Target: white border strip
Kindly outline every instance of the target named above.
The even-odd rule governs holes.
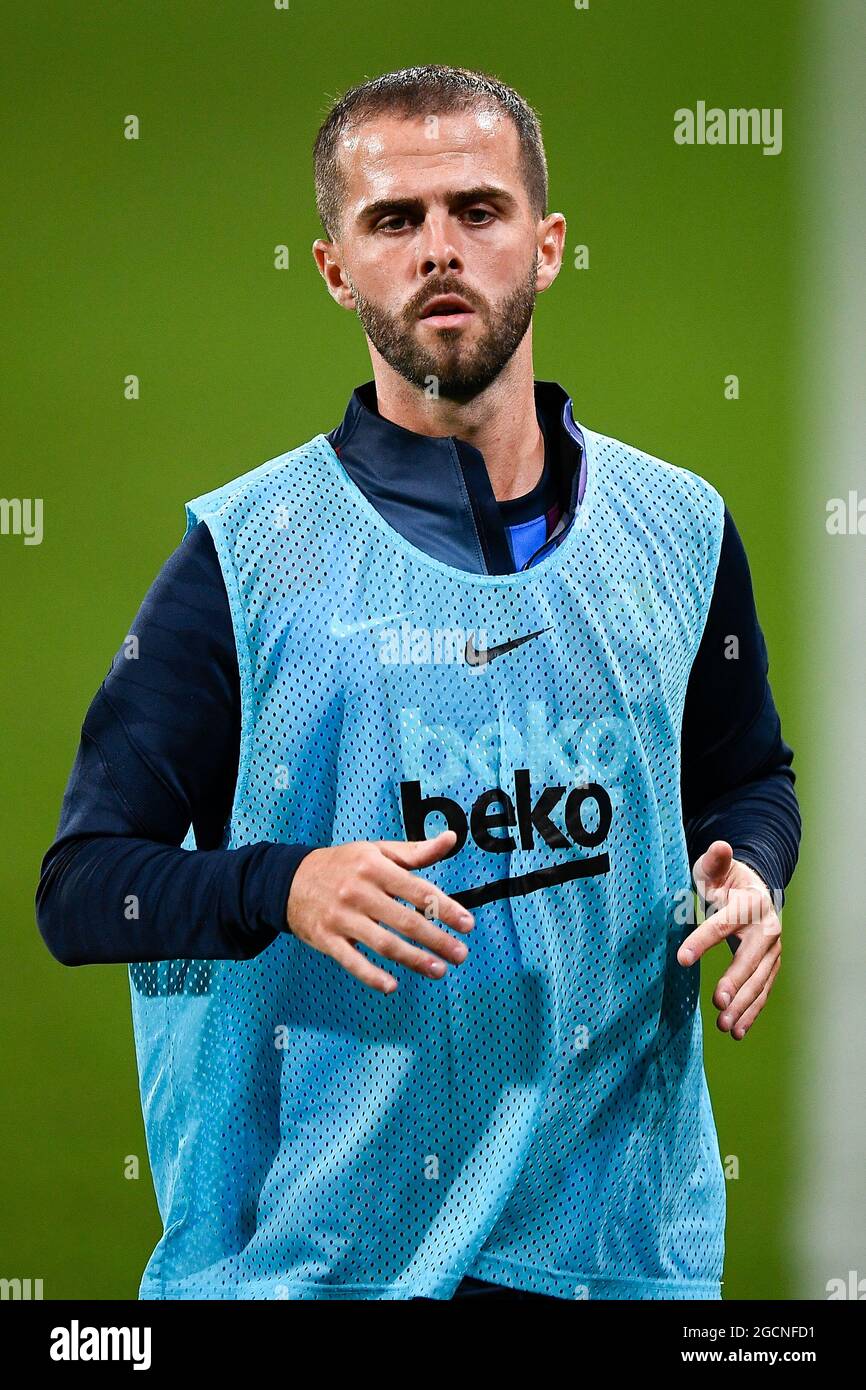
[[[866,843],[866,534],[828,535],[826,527],[828,499],[866,496],[866,4],[861,0],[806,4],[801,62],[801,132],[807,148],[799,179],[801,240],[799,246],[805,362],[800,429],[802,467],[794,481],[802,500],[800,533],[802,624],[801,682],[809,697],[801,736],[804,825],[801,877],[789,947],[799,988],[796,1051],[791,1060],[792,1097],[799,1133],[799,1191],[791,1219],[798,1298],[866,1297],[866,911],[863,888]]]

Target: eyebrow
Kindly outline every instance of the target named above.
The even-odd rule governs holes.
[[[481,201],[495,202],[510,210],[516,210],[518,206],[517,199],[505,189],[495,185],[480,185],[471,189],[449,190],[443,195],[450,211]],[[425,205],[423,198],[417,197],[382,198],[365,205],[357,215],[356,222],[369,222],[384,213],[423,216]]]

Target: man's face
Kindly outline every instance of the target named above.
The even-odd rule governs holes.
[[[336,296],[348,307],[354,307],[373,346],[396,372],[418,388],[428,388],[434,378],[440,396],[468,401],[498,376],[522,340],[531,321],[538,284],[538,231],[520,175],[518,134],[511,120],[495,108],[479,107],[463,113],[428,117],[383,116],[348,132],[340,154],[348,183],[339,242],[335,244],[346,287]],[[433,299],[450,293],[465,301],[468,311],[433,313]]]

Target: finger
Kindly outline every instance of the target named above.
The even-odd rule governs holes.
[[[767,913],[766,895],[756,888],[749,887],[745,889],[733,889],[728,894],[728,899],[724,907],[709,915],[681,944],[676,957],[681,965],[689,965],[699,958],[710,948],[726,938],[734,931],[748,925],[757,925]],[[737,959],[743,949],[742,944],[735,955]]]
[[[743,1038],[765,1005],[777,973],[780,967],[781,959],[777,958],[767,983],[758,998],[740,1019],[731,1032],[732,1038],[739,1041]]]
[[[462,905],[418,874],[414,874],[392,861],[383,854],[380,858],[374,878],[375,884],[391,897],[403,899],[413,904],[428,919],[435,917],[458,930],[465,931],[471,930],[475,922],[474,916]]]
[[[328,936],[326,945],[317,947],[324,953],[331,956],[335,961],[363,983],[385,994],[393,993],[397,988],[397,981],[386,971],[377,967],[355,948],[351,941],[339,935]]]
[[[355,957],[365,958],[353,948],[359,943],[365,945],[377,954],[431,978],[440,978],[447,972],[446,962],[413,945],[359,911],[343,911],[335,925],[328,928],[324,937],[314,944],[327,953],[331,953],[331,943],[343,941],[349,945]],[[339,947],[340,960],[348,962],[351,958]],[[454,942],[454,946],[462,946],[461,942]]]
[[[436,979],[442,978],[449,968],[445,961],[414,946],[395,933],[373,922],[368,922],[361,937],[362,941],[378,954],[419,974]]]
[[[423,914],[412,908],[404,906],[389,895],[371,886],[369,893],[364,893],[358,900],[358,907],[375,922],[391,927],[414,940],[424,947],[458,964],[466,958],[468,951],[464,942],[453,938],[450,934],[435,926],[432,921]]]
[[[740,924],[734,918],[730,921],[723,910],[719,910],[706,918],[704,922],[684,939],[677,952],[677,961],[684,966],[689,966],[702,957],[707,950],[716,945],[737,929]]]
[[[731,845],[723,840],[715,840],[695,862],[692,872],[696,889],[705,901],[715,901],[720,890],[724,888],[726,880],[730,874],[733,862],[733,853]]]
[[[409,841],[389,840],[379,840],[373,842],[387,857],[405,868],[425,867],[447,856],[453,849],[456,842],[456,832],[452,829],[446,829],[431,839]]]
[[[732,1004],[737,993],[746,983],[763,960],[770,954],[774,960],[776,952],[781,950],[781,925],[773,913],[769,918],[745,932],[737,950],[724,974],[720,978],[713,996],[713,1004],[720,1009],[726,1009]]]
[[[776,962],[781,953],[781,946],[779,944],[764,955],[754,972],[736,993],[728,1006],[716,1004],[723,1009],[717,1021],[717,1025],[721,1031],[730,1031],[745,1012],[754,1002],[765,986]]]

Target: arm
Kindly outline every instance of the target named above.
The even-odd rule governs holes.
[[[688,969],[711,946],[726,938],[734,953],[714,992],[713,1003],[721,1012],[716,1026],[740,1041],[763,1008],[781,963],[781,922],[778,914],[798,857],[801,829],[799,807],[794,789],[793,752],[784,739],[769,684],[767,648],[758,622],[746,554],[726,507],[722,545],[707,622],[689,679],[682,730],[682,797],[685,831],[695,884],[702,899],[712,908],[709,916],[681,943],[676,959]]]
[[[782,736],[781,725],[768,679],[768,653],[756,612],[749,566],[742,541],[726,507],[722,545],[709,614],[687,687],[682,730],[682,806],[690,864],[718,838],[730,843],[736,858],[754,869],[770,889],[778,890],[780,905],[797,862],[801,832],[800,812],[794,787],[793,752]],[[736,659],[732,658],[732,637],[738,642]]]
[[[36,897],[37,924],[52,954],[65,965],[179,959],[247,959],[262,952],[286,926],[286,906],[294,872],[311,846],[262,843],[230,850],[220,848],[231,809],[238,766],[240,718],[239,675],[227,596],[209,530],[200,522],[169,557],[146,596],[131,630],[138,641],[138,659],[130,659],[122,647],[89,707],[63,802],[56,837],[43,859]],[[179,848],[191,824],[195,831],[197,850]]]

